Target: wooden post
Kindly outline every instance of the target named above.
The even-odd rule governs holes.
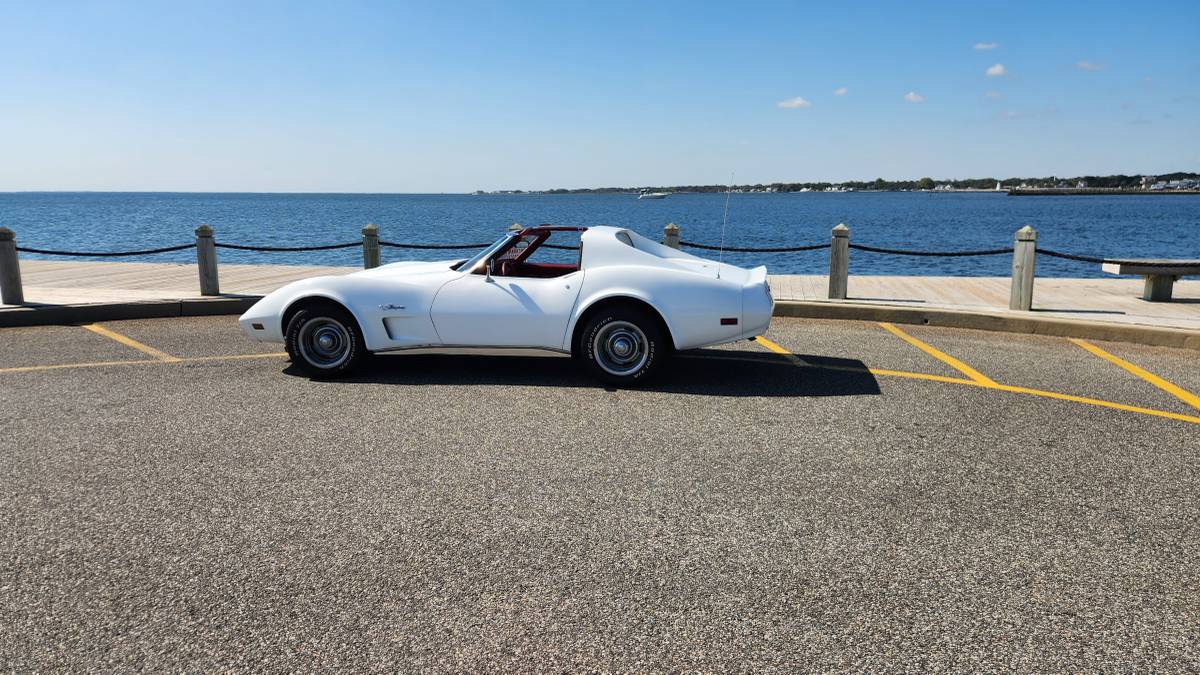
[[[199,277],[201,295],[208,296],[220,295],[218,274],[217,257],[212,227],[203,224],[195,229],[196,239],[196,246]]]
[[[363,241],[363,263],[365,269],[369,269],[379,267],[381,263],[381,253],[378,227],[373,224],[368,224],[362,229]]]
[[[0,226],[0,304],[15,305],[23,304],[24,300],[14,231]]]
[[[830,252],[829,281],[828,298],[833,299],[846,299],[848,290],[849,246],[850,229],[845,224],[839,224],[832,229],[832,236]]]
[[[1031,227],[1027,225],[1017,231],[1015,235],[1011,285],[1010,290],[1010,309],[1029,311],[1032,306],[1033,290],[1036,256],[1036,242],[1037,232]]]
[[[681,242],[680,226],[673,223],[669,223],[664,228],[663,240],[662,243],[666,246],[676,249],[681,249]]]

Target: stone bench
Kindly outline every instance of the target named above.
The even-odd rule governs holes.
[[[1119,275],[1142,275],[1145,279],[1143,299],[1149,301],[1166,302],[1171,300],[1173,284],[1179,277],[1187,275],[1200,275],[1200,260],[1144,259],[1120,260],[1104,260],[1102,270],[1107,273]]]

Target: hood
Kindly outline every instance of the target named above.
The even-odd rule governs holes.
[[[461,258],[450,260],[429,262],[425,261],[408,261],[392,263],[375,268],[352,273],[350,276],[372,277],[409,276],[442,273],[449,272],[452,265],[465,259]]]

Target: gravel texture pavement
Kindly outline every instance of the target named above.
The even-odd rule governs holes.
[[[1200,424],[958,384],[871,375],[861,365],[957,376],[958,372],[871,324],[776,319],[769,338],[820,368],[805,368],[754,343],[682,354],[645,390],[606,390],[575,372],[567,358],[531,356],[394,355],[378,357],[349,381],[318,382],[299,377],[281,357],[187,360],[264,351],[241,337],[230,317],[106,324],[185,361],[0,373],[0,671],[397,670],[477,671],[852,670],[1185,671],[1200,667]],[[1064,340],[925,328],[909,332],[1006,384],[1031,386],[1192,415],[1197,410]],[[3,367],[151,358],[79,328],[0,330]],[[1195,378],[1196,354],[1177,350],[1101,345],[1166,377]]]

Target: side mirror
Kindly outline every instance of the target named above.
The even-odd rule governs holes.
[[[493,278],[494,266],[495,262],[493,258],[487,261],[486,269],[486,273],[485,282],[493,282]]]

